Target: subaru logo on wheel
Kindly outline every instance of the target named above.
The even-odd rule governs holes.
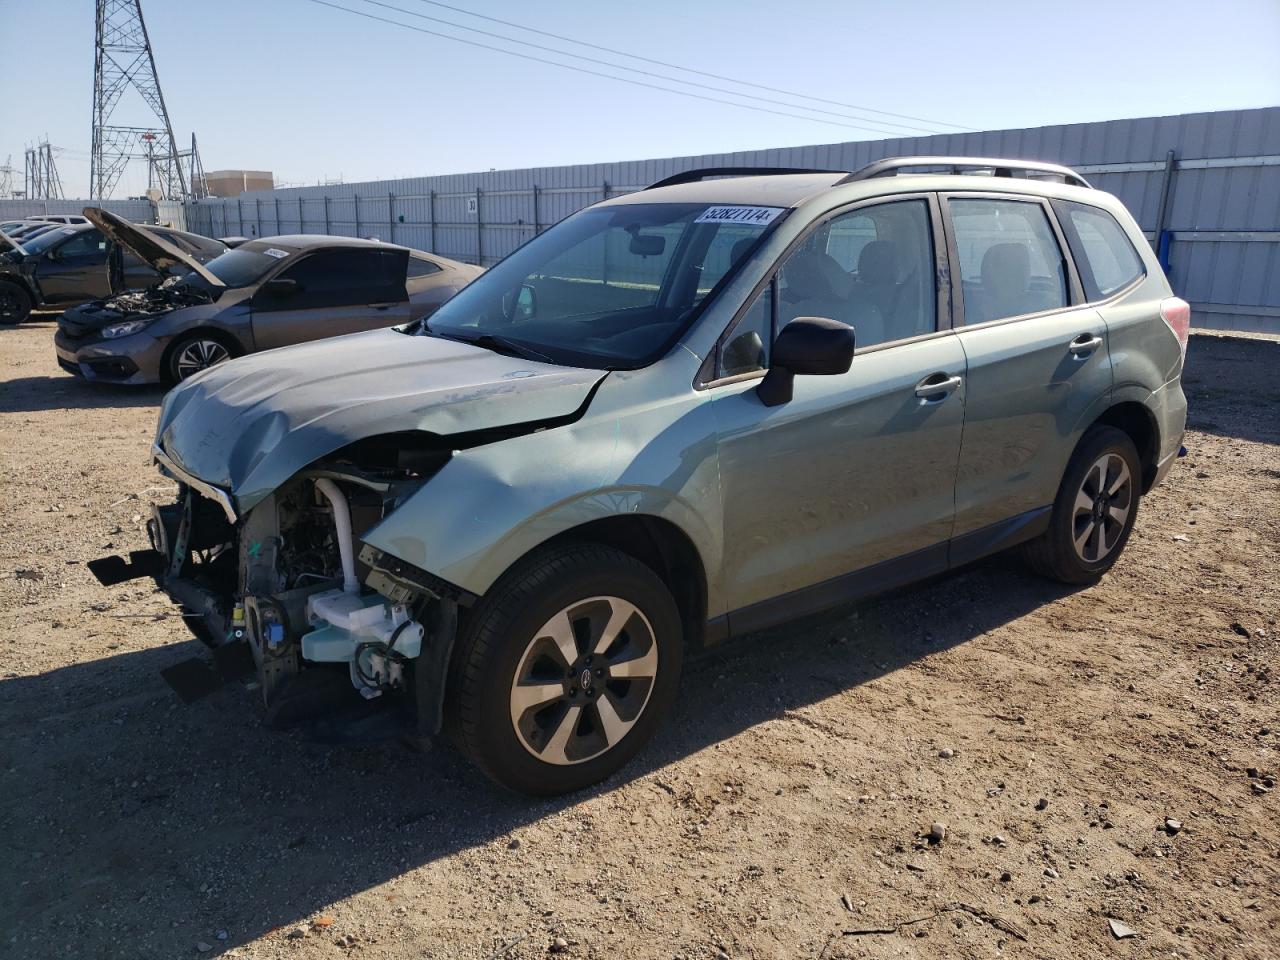
[[[592,684],[592,674],[590,670],[584,668],[581,673],[579,679],[580,685],[583,690],[589,690]]]

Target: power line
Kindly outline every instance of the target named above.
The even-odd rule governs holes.
[[[869,130],[896,136],[900,134],[871,127],[791,113],[713,97],[601,72],[506,49],[404,23],[362,11],[356,10],[325,0],[307,0],[313,3],[358,16],[425,34],[535,62],[546,64],[585,74],[710,102],[796,119],[854,129]]]
[[[434,0],[418,0],[418,1],[480,19],[574,44],[664,67],[793,97],[901,119],[913,120],[932,125],[950,127],[958,130],[973,132],[975,128],[871,108],[812,96],[683,66],[596,44],[471,11]]]
[[[822,108],[797,104],[671,76],[567,51],[488,31],[406,9],[378,0],[364,0],[365,3],[410,16],[507,42],[619,70],[623,70],[645,76],[792,109],[800,109],[844,119],[879,124],[872,130],[882,127],[897,127],[915,134],[933,134],[941,131],[934,129],[842,113]]]

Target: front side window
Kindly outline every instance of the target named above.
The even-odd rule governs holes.
[[[97,229],[80,232],[57,248],[57,254],[59,258],[89,257],[99,254],[104,254],[106,249],[106,240]]]
[[[406,251],[399,250],[354,249],[317,250],[283,271],[278,278],[296,281],[300,289],[297,295],[281,304],[284,309],[339,306],[404,301],[407,297],[404,284]]]
[[[695,318],[699,309],[760,238],[786,215],[781,207],[695,203],[626,203],[592,208],[571,217],[538,236],[477,279],[435,313],[422,333],[470,341],[564,364],[610,369],[633,369],[656,360]]]
[[[1125,287],[1144,273],[1142,262],[1123,228],[1109,212],[1100,208],[1068,201],[1055,201],[1060,221],[1065,220],[1066,232],[1077,263],[1086,295],[1090,301],[1105,299]]]
[[[972,324],[1050,310],[1068,305],[1064,258],[1045,210],[1039,202],[976,198],[951,198],[950,207],[960,265],[965,324]]]
[[[837,320],[854,327],[856,346],[862,348],[932,332],[936,325],[936,274],[929,205],[926,199],[910,199],[866,206],[836,217],[819,227],[786,259],[779,272],[779,329],[797,316],[819,316]]]

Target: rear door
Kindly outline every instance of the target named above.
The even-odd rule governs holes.
[[[286,297],[273,296],[267,289],[259,290],[252,300],[252,327],[258,350],[405,323],[411,318],[405,284],[407,251],[401,248],[368,248],[323,249],[306,254],[272,278],[294,280],[298,288]]]
[[[966,354],[968,371],[965,424],[956,489],[956,521],[952,563],[963,562],[1004,536],[1030,535],[1044,522],[1083,426],[1104,409],[1113,385],[1106,324],[1097,310],[1085,304],[1078,276],[1049,203],[1034,196],[957,193],[943,197],[955,290],[958,336]]]
[[[46,251],[35,267],[36,280],[45,302],[68,305],[107,296],[111,293],[108,269],[107,242],[103,234],[96,229],[84,231],[69,227],[58,227],[67,234],[67,239]]]

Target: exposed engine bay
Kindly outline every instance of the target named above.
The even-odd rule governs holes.
[[[154,507],[148,534],[167,567],[160,581],[170,596],[187,610],[194,633],[215,649],[243,643],[251,651],[269,721],[284,725],[296,719],[319,687],[332,694],[341,675],[348,693],[392,708],[399,721],[424,738],[439,731],[445,669],[452,646],[458,596],[445,584],[359,541],[360,536],[388,515],[448,459],[448,451],[414,449],[386,438],[369,438],[309,467],[233,523],[219,504],[184,484],[177,503]]]
[[[101,302],[100,309],[112,311],[124,318],[151,316],[168,312],[179,308],[212,302],[214,297],[210,291],[201,289],[187,282],[185,277],[170,277],[160,284],[143,290],[129,290],[107,298]]]

